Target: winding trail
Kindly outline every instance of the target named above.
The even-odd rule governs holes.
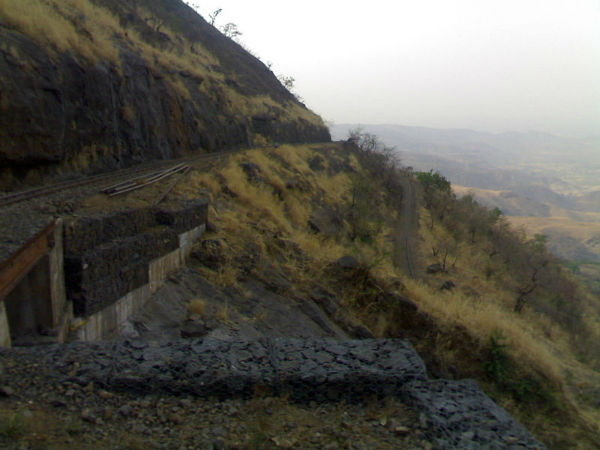
[[[408,176],[402,177],[402,185],[403,193],[400,208],[400,215],[401,223],[399,229],[396,230],[393,236],[394,254],[394,262],[397,266],[402,268],[406,274],[415,279],[417,273],[416,262],[416,245],[418,234],[418,221],[417,208],[416,189],[414,185],[414,180]]]

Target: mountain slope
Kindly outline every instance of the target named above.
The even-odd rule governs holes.
[[[329,141],[329,134],[321,119],[296,100],[281,84],[269,69],[235,42],[225,36],[179,0],[154,0],[123,2],[111,0],[4,0],[0,6],[0,142],[0,163],[5,175],[22,176],[28,172],[42,172],[40,166],[85,170],[119,167],[151,159],[174,157],[201,149],[211,151],[269,141],[296,142]]]

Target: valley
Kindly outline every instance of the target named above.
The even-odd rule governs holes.
[[[580,139],[561,137],[543,133],[489,133],[459,129],[440,129],[394,125],[365,125],[364,130],[380,137],[385,144],[395,148],[403,163],[417,171],[435,170],[450,180],[456,196],[472,195],[477,201],[492,208],[498,207],[515,228],[523,228],[528,235],[543,234],[547,236],[549,249],[561,258],[579,264],[600,262],[600,137]],[[333,127],[332,133],[335,138],[341,138],[359,125],[341,124]]]

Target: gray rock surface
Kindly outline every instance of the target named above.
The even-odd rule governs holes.
[[[104,58],[95,63],[75,51],[59,53],[32,37],[7,27],[0,27],[0,39],[4,44],[0,51],[0,89],[7,100],[0,107],[0,135],[3,145],[0,149],[0,162],[21,169],[72,160],[84,149],[97,148],[97,159],[89,169],[115,168],[146,160],[171,158],[183,155],[187,151],[204,148],[210,151],[249,144],[254,133],[282,142],[330,141],[330,136],[326,127],[313,125],[307,122],[291,123],[283,120],[281,112],[289,102],[303,107],[282,85],[267,67],[192,11],[182,2],[160,0],[152,2],[152,11],[162,22],[191,43],[202,46],[218,59],[220,65],[213,65],[210,70],[220,72],[226,77],[226,85],[242,96],[267,95],[279,105],[269,109],[269,113],[250,117],[233,112],[225,105],[221,86],[211,85],[211,80],[196,73],[156,64],[149,64],[141,53],[130,45],[126,38],[116,36],[112,43],[120,54],[117,62]],[[137,32],[147,44],[163,49],[176,44],[165,34],[150,26],[137,14],[136,7],[120,0],[105,0],[100,3],[114,15],[126,29]],[[173,82],[185,87],[185,93],[173,88]]]
[[[103,389],[144,395],[161,392],[178,395],[222,398],[251,396],[257,386],[275,393],[288,393],[292,399],[302,402],[343,400],[349,402],[358,402],[372,397],[395,396],[402,398],[421,414],[423,431],[438,449],[545,449],[522,426],[484,394],[474,381],[427,380],[424,363],[406,340],[325,340],[280,338],[249,341],[227,341],[205,338],[171,341],[128,341],[93,343],[77,343],[0,351],[0,360],[10,352],[10,356],[25,363],[35,360],[59,383],[67,381],[83,386],[92,384]]]

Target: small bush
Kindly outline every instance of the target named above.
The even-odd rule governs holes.
[[[509,357],[507,351],[506,337],[503,334],[501,330],[496,330],[489,336],[489,359],[484,362],[483,366],[486,373],[489,378],[496,383],[497,386],[502,388],[505,384],[511,372]]]
[[[542,382],[532,376],[518,377],[514,371],[508,353],[508,345],[505,337],[501,330],[497,330],[490,334],[488,352],[489,356],[488,360],[483,363],[483,367],[487,375],[496,385],[499,390],[509,394],[517,401],[521,403],[541,403],[551,408],[557,408],[556,400],[550,390],[544,386]]]
[[[206,305],[205,301],[204,301],[200,299],[194,299],[190,301],[188,305],[188,309],[191,314],[196,314],[200,316],[203,316],[205,312]]]
[[[25,430],[25,424],[23,418],[20,414],[16,413],[12,413],[7,417],[2,417],[0,420],[0,436],[8,438],[15,438],[20,436],[24,434]]]

